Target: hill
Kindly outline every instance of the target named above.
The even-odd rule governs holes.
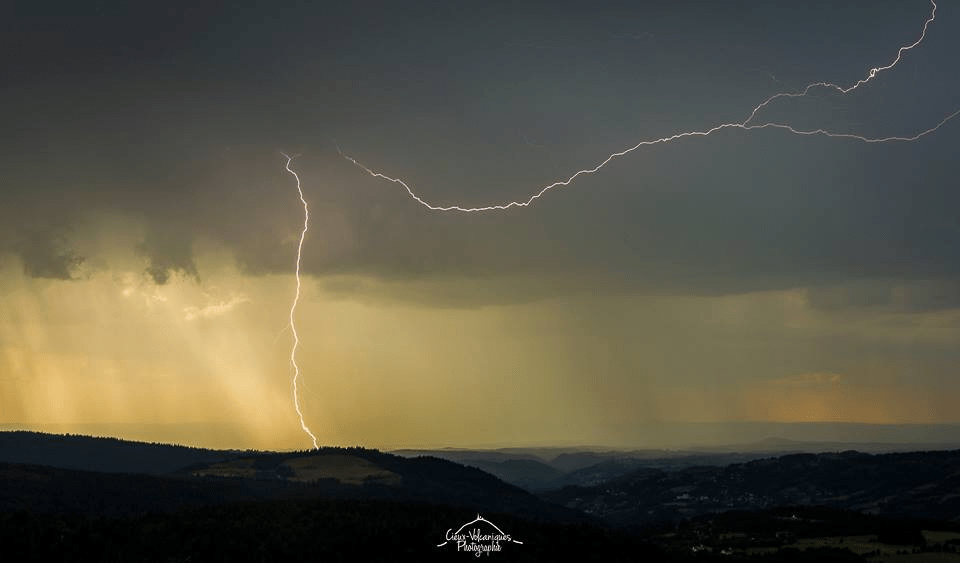
[[[25,431],[2,431],[0,435],[0,463],[29,464],[69,469],[123,473],[166,474],[195,463],[219,461],[235,457],[242,452],[231,450],[214,450],[167,444],[128,441],[115,438],[77,435],[64,435]]]
[[[960,522],[960,450],[872,455],[853,451],[837,453],[797,454],[733,464],[723,467],[694,467],[672,471],[643,468],[594,487],[573,486],[542,494],[545,499],[598,516],[610,522],[622,525],[635,525],[657,520],[673,520],[734,509],[757,510],[786,505],[819,505],[873,514]]]
[[[79,513],[89,515],[112,515],[135,514],[237,502],[321,498],[377,499],[468,507],[472,510],[505,512],[539,520],[577,522],[590,520],[581,513],[550,503],[478,469],[431,457],[406,458],[365,448],[334,448],[284,453],[216,451],[79,436],[0,432],[2,459],[25,459],[46,461],[50,464],[0,463],[0,512],[26,510],[35,513]]]
[[[430,456],[406,457],[364,448],[326,448],[296,452],[249,452],[209,450],[99,438],[0,432],[0,459],[37,459],[61,466],[0,462],[0,537],[5,557],[63,560],[81,555],[97,560],[268,560],[299,558],[356,559],[358,555],[425,560],[449,558],[453,548],[440,549],[448,532],[483,517],[524,542],[499,545],[514,558],[533,560],[568,558],[603,561],[612,559],[677,560],[724,558],[771,561],[870,560],[880,554],[946,555],[960,539],[960,450],[872,455],[854,451],[784,455],[722,465],[687,465],[698,460],[717,462],[755,454],[713,453],[641,452],[538,451],[458,452],[461,457],[519,476],[540,475],[545,479],[570,479],[579,484],[535,495],[479,469]],[[117,469],[93,471],[76,467]]]

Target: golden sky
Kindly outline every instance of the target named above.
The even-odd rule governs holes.
[[[651,435],[643,429],[648,423],[736,421],[915,423],[957,422],[960,402],[952,376],[951,348],[960,336],[956,311],[888,314],[815,309],[804,289],[712,297],[573,296],[529,303],[458,308],[424,305],[394,297],[428,290],[413,282],[342,281],[333,287],[360,286],[367,288],[349,300],[305,276],[298,318],[301,402],[307,423],[323,444],[360,444],[377,447],[590,444],[617,446],[669,445],[670,435]],[[119,221],[91,246],[103,250],[104,268],[73,280],[36,280],[12,264],[2,271],[3,312],[0,318],[0,373],[4,373],[0,424],[59,431],[99,432],[208,446],[286,449],[307,446],[291,402],[290,333],[285,327],[296,280],[290,275],[243,276],[232,264],[227,251],[200,242],[195,250],[202,281],[178,274],[165,285],[156,285],[141,273],[143,259],[134,252],[120,252],[131,225]]]

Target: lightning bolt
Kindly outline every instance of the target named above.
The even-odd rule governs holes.
[[[706,137],[723,130],[734,129],[749,131],[768,129],[780,129],[795,135],[816,136],[856,140],[866,143],[911,142],[933,133],[960,114],[960,110],[950,113],[935,125],[909,136],[869,137],[852,133],[838,132],[821,128],[806,130],[796,128],[788,124],[771,122],[753,123],[759,112],[781,98],[804,98],[814,89],[827,89],[845,95],[869,83],[880,74],[894,68],[902,59],[904,53],[920,45],[926,36],[929,25],[936,19],[937,3],[933,0],[929,0],[932,7],[929,17],[925,20],[919,39],[899,48],[895,57],[886,65],[871,68],[867,76],[846,87],[827,82],[814,82],[795,92],[780,92],[769,97],[753,108],[743,121],[720,124],[704,130],[687,131],[655,139],[641,141],[632,146],[611,154],[593,167],[579,170],[567,178],[547,185],[530,195],[527,199],[476,207],[464,207],[457,205],[435,205],[423,199],[404,181],[373,170],[345,153],[337,145],[337,151],[342,157],[374,177],[399,184],[415,202],[433,211],[483,212],[530,206],[550,190],[570,185],[579,177],[594,174],[614,160],[627,155],[643,147],[668,143],[688,137]],[[294,339],[291,362],[295,370],[293,381],[294,402],[302,428],[312,439],[315,449],[317,445],[316,438],[305,424],[299,404],[297,385],[299,373],[295,358],[299,341],[294,322],[294,315],[300,292],[300,257],[309,217],[307,204],[303,197],[299,176],[289,167],[293,158],[284,154],[287,159],[286,170],[296,178],[301,201],[304,207],[305,221],[298,248],[297,265],[297,293],[290,311],[290,326]]]
[[[895,58],[888,64],[871,69],[866,77],[846,87],[826,82],[815,82],[796,92],[783,92],[772,95],[753,108],[747,118],[739,122],[724,123],[705,130],[682,132],[657,139],[641,141],[630,147],[611,154],[595,166],[579,170],[568,178],[545,186],[531,195],[528,199],[476,207],[464,207],[457,205],[442,206],[429,203],[414,192],[409,185],[399,178],[394,178],[373,170],[352,157],[343,153],[338,146],[337,150],[340,155],[372,176],[401,185],[412,199],[426,208],[436,211],[480,212],[529,206],[549,191],[559,187],[568,186],[579,177],[594,174],[612,161],[647,146],[669,143],[687,137],[705,137],[726,129],[737,129],[748,131],[763,129],[781,129],[796,135],[819,136],[857,140],[866,143],[910,142],[932,133],[960,114],[960,110],[951,113],[934,126],[910,136],[868,137],[851,133],[835,132],[820,128],[809,130],[798,129],[788,124],[769,122],[761,124],[750,124],[761,110],[780,98],[799,98],[807,96],[814,89],[829,89],[843,94],[847,94],[867,84],[880,74],[893,68],[901,61],[904,53],[916,47],[924,40],[929,26],[936,18],[937,3],[931,0],[932,10],[925,22],[919,38],[911,44],[900,47]]]
[[[292,388],[294,404],[302,430],[311,438],[314,449],[318,449],[317,439],[305,422],[303,414],[300,406],[298,390],[298,382],[300,374],[300,370],[296,360],[296,354],[299,344],[299,339],[295,322],[295,313],[300,297],[301,286],[300,271],[302,248],[309,225],[309,209],[302,190],[299,175],[289,167],[294,157],[281,153],[287,160],[285,168],[295,178],[298,194],[304,210],[304,221],[297,249],[296,271],[296,290],[289,314],[289,325],[293,338],[293,343],[290,358],[290,362],[295,371],[292,380]]]

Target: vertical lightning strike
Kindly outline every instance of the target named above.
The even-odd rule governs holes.
[[[297,412],[302,430],[311,438],[314,449],[318,449],[318,442],[316,437],[306,424],[301,410],[298,393],[298,382],[300,370],[296,360],[296,354],[299,344],[299,339],[295,323],[295,313],[300,297],[301,284],[300,271],[302,248],[309,225],[309,209],[302,191],[300,179],[297,173],[289,167],[294,157],[281,153],[287,159],[286,170],[295,178],[299,197],[304,209],[304,222],[297,249],[296,274],[296,293],[289,314],[289,325],[293,338],[290,361],[294,369],[292,382],[294,405]]]
[[[554,188],[567,186],[579,177],[595,173],[612,161],[645,146],[669,143],[682,138],[698,136],[705,137],[724,129],[740,129],[746,131],[761,129],[781,129],[796,135],[819,136],[857,140],[865,143],[912,142],[935,131],[960,114],[960,110],[951,113],[934,126],[910,136],[868,137],[851,133],[835,132],[820,128],[811,130],[797,129],[788,124],[769,122],[761,124],[751,124],[759,112],[777,99],[784,98],[799,98],[807,96],[812,89],[823,88],[833,90],[841,94],[846,94],[870,82],[880,73],[891,69],[900,62],[904,53],[916,47],[924,40],[929,26],[936,18],[937,5],[935,0],[930,0],[932,7],[930,15],[926,20],[919,38],[912,43],[899,48],[896,57],[886,65],[872,68],[866,77],[846,87],[827,82],[815,82],[796,92],[783,92],[772,95],[753,108],[747,118],[739,122],[724,123],[705,130],[681,132],[657,139],[641,141],[633,146],[611,154],[594,167],[579,170],[568,178],[546,185],[527,199],[476,207],[463,207],[456,205],[443,206],[431,204],[416,194],[410,186],[400,179],[387,176],[369,168],[352,157],[345,154],[337,146],[338,154],[374,177],[383,179],[401,185],[413,200],[430,210],[441,211],[478,212],[508,209],[514,207],[526,207]]]

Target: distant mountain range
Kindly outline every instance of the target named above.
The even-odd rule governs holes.
[[[803,453],[824,453],[854,450],[866,453],[883,453],[955,449],[960,448],[960,443],[944,443],[932,447],[927,443],[890,443],[876,442],[858,443],[827,441],[807,441],[775,437],[769,437],[752,443],[695,447],[677,450],[655,449],[633,450],[613,450],[601,448],[505,448],[492,450],[448,449],[396,450],[392,453],[403,456],[433,456],[478,468],[494,475],[507,482],[534,492],[541,492],[569,486],[595,486],[640,469],[676,470],[696,466],[723,466],[776,456]]]

